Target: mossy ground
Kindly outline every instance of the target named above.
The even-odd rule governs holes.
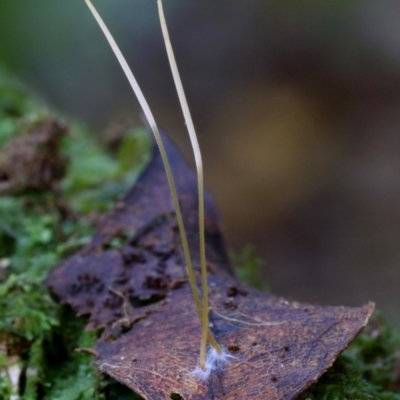
[[[99,376],[92,366],[91,355],[73,352],[76,347],[92,347],[97,332],[84,332],[85,321],[74,316],[72,311],[58,304],[51,296],[44,284],[48,271],[69,254],[77,250],[88,241],[93,231],[93,222],[96,218],[96,213],[110,208],[132,183],[146,160],[141,154],[149,154],[149,141],[143,130],[127,132],[117,157],[111,157],[90,139],[84,128],[71,123],[69,133],[63,143],[61,151],[70,160],[67,174],[60,184],[61,191],[26,192],[18,196],[0,196],[0,399],[16,398],[31,399],[71,400],[116,398],[133,400],[135,396],[114,381]],[[53,116],[4,71],[0,69],[0,151],[14,136],[27,133],[32,127]],[[12,382],[14,372],[19,382]],[[66,213],[64,205],[71,211]]]
[[[96,212],[107,210],[134,180],[146,160],[141,154],[148,154],[149,142],[143,131],[127,132],[117,157],[111,157],[91,140],[84,128],[71,124],[70,134],[64,140],[62,151],[69,159],[69,168],[58,193],[50,191],[0,197],[0,398],[43,399],[60,400],[105,399],[122,400],[139,398],[127,389],[109,378],[99,375],[92,366],[92,358],[89,354],[73,351],[77,348],[91,348],[97,333],[84,331],[85,319],[76,318],[70,309],[57,304],[43,284],[49,270],[69,254],[75,251],[88,241],[92,233]],[[338,359],[334,365],[317,383],[301,396],[300,400],[367,399],[400,400],[400,339],[398,334],[385,323],[383,317],[377,316],[368,327]],[[49,117],[49,112],[4,72],[0,69],[0,150],[14,135],[18,135]],[[259,262],[252,251],[246,250],[234,259],[244,280],[254,277]],[[12,372],[17,370],[18,382],[12,382]],[[71,214],[60,208],[60,202],[67,206]]]

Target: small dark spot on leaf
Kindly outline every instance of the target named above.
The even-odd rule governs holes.
[[[227,309],[234,310],[238,307],[237,306],[232,300],[228,300],[230,301],[225,302],[225,306]]]
[[[9,181],[9,175],[5,172],[0,172],[0,182],[5,182]]]
[[[113,281],[113,283],[122,284],[126,283],[129,279],[129,277],[123,272],[117,276]]]
[[[235,286],[234,287],[233,285],[228,287],[227,294],[228,297],[236,297],[237,295],[246,296],[248,295],[248,291],[242,288]]]
[[[145,287],[153,289],[166,289],[168,285],[167,284],[165,281],[165,278],[161,276],[156,276],[150,275],[146,277],[145,284],[144,282]]]
[[[104,289],[104,284],[101,282],[97,285],[96,292],[99,293]]]
[[[157,252],[156,250],[155,254],[158,258],[160,261],[160,263],[162,263],[168,260],[173,254],[173,250],[171,249],[170,248],[169,252]]]
[[[281,359],[282,358],[285,358],[287,353],[287,351],[288,353],[290,349],[289,346],[285,346],[282,350],[280,354]]]
[[[142,264],[146,262],[146,259],[143,252],[140,249],[131,247],[132,246],[124,246],[121,251],[123,259],[126,264],[135,263]]]
[[[81,287],[80,284],[76,283],[73,283],[69,285],[68,292],[70,294],[76,294],[80,292],[81,291]]]
[[[278,381],[277,376],[276,378],[275,376],[271,378],[272,383],[273,382],[277,382]]]
[[[77,279],[79,283],[80,284],[76,284],[79,286],[79,291],[89,292],[94,285],[98,285],[100,281],[99,277],[94,273],[85,273],[78,276]]]
[[[238,294],[238,290],[237,287],[233,286],[230,286],[227,291],[227,296],[230,297],[234,297]]]
[[[94,303],[92,299],[91,298],[87,298],[89,299],[86,299],[86,305],[90,308],[92,308],[94,305]]]
[[[109,308],[114,308],[121,307],[123,302],[123,299],[115,294],[111,292],[106,298],[104,302],[104,307]]]

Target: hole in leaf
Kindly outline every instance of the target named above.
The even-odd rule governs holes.
[[[137,297],[131,297],[130,300],[131,304],[136,308],[142,307],[157,303],[165,298],[165,295],[156,294],[146,299],[144,299]]]
[[[129,332],[132,328],[133,324],[127,323],[129,324],[123,324],[121,328],[121,333],[123,334]]]
[[[233,352],[234,353],[239,351],[240,349],[241,348],[237,345],[232,345],[228,346],[228,348],[229,352]]]
[[[175,400],[184,400],[184,398],[178,393],[171,393],[170,398],[170,399]]]
[[[134,232],[133,230],[123,230],[121,229],[116,232],[110,237],[108,239],[104,244],[103,242],[102,249],[104,250],[121,249],[129,239],[130,239]]]

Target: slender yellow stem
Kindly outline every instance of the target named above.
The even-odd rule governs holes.
[[[199,218],[200,263],[201,267],[203,303],[203,310],[201,319],[202,323],[202,334],[200,360],[200,367],[205,370],[205,358],[208,333],[208,319],[209,311],[208,288],[207,276],[206,259],[204,223],[204,190],[203,167],[201,153],[193,122],[186,98],[178,69],[169,35],[166,22],[162,4],[162,0],[158,0],[158,7],[162,31],[173,77],[188,131],[192,146],[195,158],[198,182],[198,196]],[[210,340],[210,344],[219,352],[221,351],[215,340]]]
[[[189,247],[178,198],[175,184],[168,159],[159,131],[152,113],[144,96],[136,80],[125,59],[107,27],[90,0],[84,0],[95,18],[107,39],[125,74],[142,108],[146,118],[153,132],[155,139],[160,151],[172,197],[182,243],[184,255],[189,281],[197,312],[200,317],[203,309],[198,291],[194,272],[190,255]]]

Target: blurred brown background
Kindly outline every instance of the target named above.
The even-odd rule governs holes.
[[[263,0],[163,0],[172,40],[204,155],[207,184],[219,204],[229,244],[238,251],[249,243],[254,243],[258,255],[267,261],[262,275],[274,292],[300,300],[322,303],[355,305],[371,300],[400,328],[400,94],[400,2],[396,0],[332,0],[300,2],[296,0],[267,1]],[[139,123],[140,110],[105,40],[82,0],[59,1],[0,0],[0,58],[52,105],[67,114],[90,124],[99,135],[110,132],[114,121],[129,120]],[[162,41],[155,0],[96,0],[96,4],[127,57],[159,123],[190,157],[189,145]]]

